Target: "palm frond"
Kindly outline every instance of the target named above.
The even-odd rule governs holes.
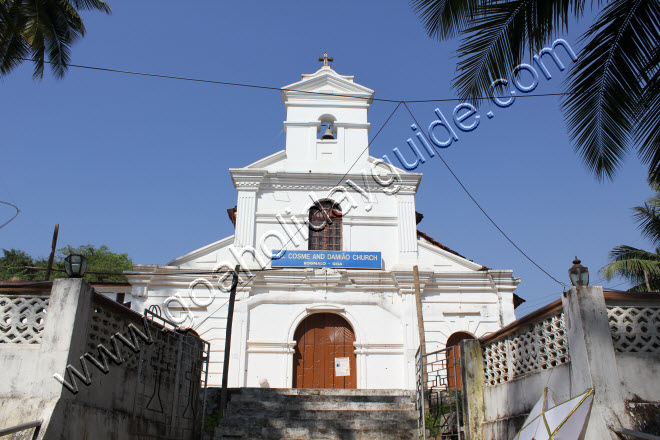
[[[25,26],[23,31],[23,35],[30,48],[31,54],[34,64],[33,79],[39,79],[43,78],[45,62],[46,41],[50,27],[50,21],[40,0],[24,1],[22,12],[25,17]]]
[[[29,56],[29,47],[22,34],[22,31],[25,25],[25,18],[21,11],[21,3],[17,1],[0,1],[0,75],[6,75],[23,62],[23,59]]]
[[[642,95],[641,76],[651,57],[653,49],[657,46],[660,23],[660,6],[657,0],[613,0],[603,11],[583,37],[588,42],[571,72],[568,79],[568,89],[572,92],[562,104],[567,116],[567,125],[576,150],[587,167],[600,179],[613,179],[623,159],[630,147],[629,142],[636,116],[637,105]]]
[[[649,168],[649,181],[660,183],[660,46],[656,46],[652,57],[644,71],[644,88],[641,99],[639,103],[638,118],[636,122],[635,133],[635,140],[638,145],[638,154],[643,163],[648,164]]]
[[[652,203],[645,203],[644,206],[640,206],[633,208],[634,213],[633,217],[637,223],[644,237],[651,241],[654,246],[660,245],[660,206]]]
[[[651,285],[660,284],[660,255],[625,245],[621,245],[612,249],[610,253],[610,258],[613,262],[600,269],[600,274],[608,281],[618,276],[628,279],[632,284],[645,284],[647,275]]]
[[[443,40],[455,37],[463,31],[473,17],[478,6],[487,0],[411,0],[410,4],[415,13],[419,16],[429,37]]]
[[[109,5],[105,1],[99,0],[71,0],[71,4],[78,10],[98,10],[107,14],[111,14],[111,9]],[[68,3],[70,1],[65,1]]]
[[[625,245],[620,245],[615,247],[610,251],[609,256],[611,260],[615,261],[621,261],[634,259],[651,261],[660,262],[660,254],[651,252]]]
[[[45,64],[48,60],[55,77],[62,77],[66,72],[70,59],[71,45],[85,34],[85,27],[77,9],[85,10],[96,9],[110,14],[110,6],[102,0],[0,0],[0,75],[5,75],[30,56],[34,63],[33,78],[38,79],[43,78]]]
[[[85,29],[81,18],[73,6],[67,1],[59,0],[53,3],[53,8],[49,10],[50,22],[51,23],[49,36],[46,40],[46,45],[49,61],[54,75],[59,78],[63,77],[67,70],[70,59],[70,55],[71,45],[78,39],[84,35]]]
[[[507,78],[522,61],[525,54],[531,56],[562,29],[567,29],[570,16],[582,16],[585,0],[499,0],[484,3],[478,6],[469,26],[464,32],[459,49],[458,75],[454,82],[461,98],[477,105],[477,97],[492,95],[491,85],[494,79]]]
[[[660,271],[658,262],[652,262],[644,260],[631,259],[610,263],[602,268],[600,272],[603,277],[609,281],[618,276],[627,279],[635,284],[645,283],[645,272],[649,274],[649,279],[660,279]]]

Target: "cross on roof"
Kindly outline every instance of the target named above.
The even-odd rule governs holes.
[[[328,62],[329,63],[330,61],[330,63],[334,61],[333,57],[328,57],[328,55],[326,51],[323,56],[324,57],[319,57],[318,60],[319,62],[323,62],[324,64],[322,65],[327,66],[329,66]]]

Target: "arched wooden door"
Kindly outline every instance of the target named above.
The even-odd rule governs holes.
[[[296,342],[293,367],[293,388],[356,388],[356,362],[354,342],[355,336],[350,324],[341,316],[329,313],[319,313],[310,315],[301,322],[295,332],[294,338]]]
[[[447,352],[447,363],[448,383],[451,388],[461,389],[461,370],[459,348],[459,342],[466,339],[476,339],[472,334],[465,332],[456,332],[449,336],[446,344]]]

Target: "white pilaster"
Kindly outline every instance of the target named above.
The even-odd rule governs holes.
[[[256,189],[243,189],[239,190],[238,195],[236,220],[235,247],[254,247],[255,225],[256,193]]]
[[[403,264],[416,261],[417,253],[417,240],[414,195],[403,194],[398,196],[398,210],[399,254],[399,263]]]

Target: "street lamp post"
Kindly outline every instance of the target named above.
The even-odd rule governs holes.
[[[82,278],[86,271],[87,267],[87,262],[85,257],[81,255],[77,254],[71,254],[65,258],[64,262],[65,270],[67,274],[70,278]]]
[[[589,273],[588,268],[581,265],[581,261],[576,256],[573,262],[573,266],[568,270],[570,279],[572,285],[578,287],[583,287],[588,286],[589,282]]]

